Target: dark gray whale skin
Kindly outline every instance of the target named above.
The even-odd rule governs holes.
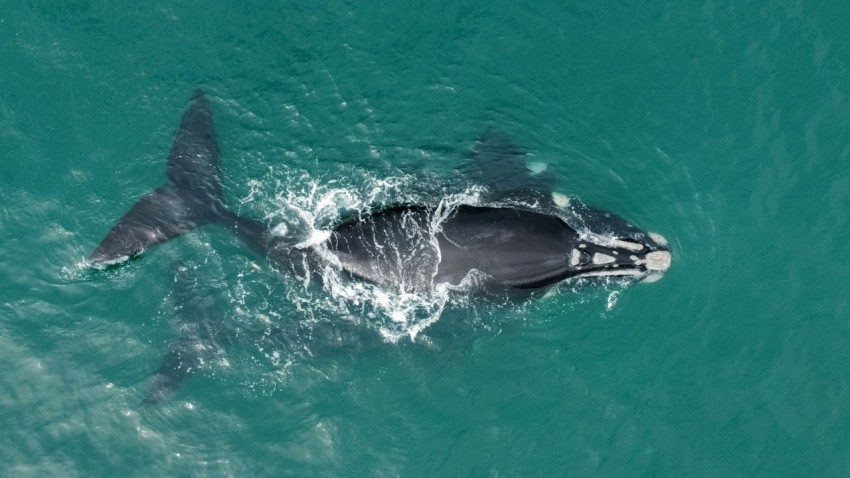
[[[479,138],[467,165],[460,168],[473,182],[486,183],[491,195],[486,205],[459,205],[446,212],[436,197],[432,204],[404,204],[377,210],[337,225],[326,242],[305,247],[292,238],[275,235],[267,223],[235,214],[223,205],[219,151],[210,103],[202,90],[196,90],[183,116],[168,157],[167,183],[138,200],[110,230],[90,256],[91,263],[102,268],[139,255],[144,250],[177,237],[205,224],[216,224],[233,232],[250,248],[282,272],[295,269],[306,261],[335,265],[357,280],[366,280],[392,290],[407,292],[427,292],[440,285],[476,288],[537,289],[571,278],[606,276],[658,277],[669,267],[671,255],[662,237],[647,233],[616,216],[576,202],[568,206],[556,200],[544,177],[530,177],[518,150],[504,134],[490,129]],[[191,320],[184,317],[180,342],[168,352],[146,401],[156,402],[175,388],[204,359],[195,351],[207,349],[212,340],[206,330],[191,325]],[[212,314],[191,292],[186,294],[197,305],[189,309],[203,318]],[[494,180],[490,173],[495,171],[502,176]],[[467,280],[481,276],[487,280]]]

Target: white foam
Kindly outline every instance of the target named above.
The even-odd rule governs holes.
[[[289,230],[286,224],[282,223],[278,223],[271,231],[271,234],[274,236],[281,237],[285,237],[287,234]]]
[[[556,192],[552,192],[552,199],[555,204],[559,207],[564,209],[568,207],[570,203],[570,198],[563,194]]]
[[[294,245],[295,248],[302,249],[318,245],[325,242],[331,235],[331,231],[322,230],[318,230],[314,229],[311,232],[309,237],[305,240]]]
[[[619,295],[619,291],[614,290],[610,293],[607,300],[607,305],[606,310],[611,311],[616,304]]]
[[[98,269],[104,269],[114,265],[119,264],[126,262],[130,259],[130,255],[124,255],[110,260],[97,262],[90,264],[94,267]],[[145,251],[143,249],[136,254],[140,254]]]

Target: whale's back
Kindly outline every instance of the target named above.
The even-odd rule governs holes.
[[[336,256],[343,269],[355,276],[402,291],[423,291],[441,283],[459,285],[472,270],[480,271],[505,286],[520,287],[538,287],[562,279],[567,272],[570,252],[576,233],[557,217],[520,209],[468,206],[460,206],[449,218],[438,224],[433,222],[432,212],[423,207],[400,207],[384,210],[338,226],[326,244],[327,249]]]

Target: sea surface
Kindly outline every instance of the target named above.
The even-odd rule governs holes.
[[[850,477],[850,5],[845,1],[568,2],[559,0],[517,1],[366,2],[346,1],[119,2],[1,0],[0,13],[0,477],[179,476],[548,477],[557,476]],[[210,97],[221,151],[225,201],[234,211],[269,222],[306,221],[316,241],[346,212],[426,198],[422,191],[443,191],[446,199],[470,202],[482,185],[464,182],[459,173],[477,136],[490,127],[507,132],[530,164],[554,174],[558,191],[666,236],[673,252],[673,266],[658,283],[561,284],[544,297],[521,303],[401,295],[278,272],[222,228],[204,227],[117,267],[97,270],[86,259],[114,223],[145,193],[165,183],[166,158],[181,115],[197,87]],[[144,401],[165,354],[194,326],[207,331],[202,364],[171,394],[154,404]]]

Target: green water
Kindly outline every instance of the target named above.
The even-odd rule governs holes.
[[[105,3],[4,1],[0,7],[0,373],[0,476],[850,476],[850,253],[850,5],[846,2],[627,2],[596,8],[580,2],[452,2],[371,6],[364,2]],[[375,321],[352,305],[329,306],[321,286],[278,275],[224,231],[209,227],[145,253],[140,259],[110,271],[91,271],[84,261],[111,226],[141,195],[165,182],[165,159],[181,113],[199,85],[211,97],[222,154],[226,201],[242,213],[272,220],[290,202],[317,200],[331,187],[362,195],[379,178],[397,178],[401,186],[381,189],[390,201],[419,173],[451,178],[475,136],[491,125],[506,131],[536,160],[554,169],[560,190],[668,237],[674,254],[673,266],[659,283],[571,290],[522,306],[467,305],[450,310],[417,340],[382,341]],[[175,264],[189,264],[204,283],[229,338],[210,362],[164,402],[151,407],[140,404],[163,355],[178,332],[173,320]],[[357,338],[334,345],[315,331],[338,320]]]

